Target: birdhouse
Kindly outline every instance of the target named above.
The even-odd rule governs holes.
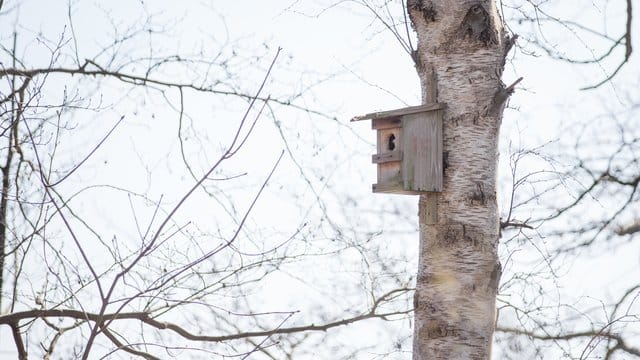
[[[377,165],[377,183],[372,185],[374,193],[421,194],[428,192],[438,192],[442,191],[443,158],[442,115],[445,104],[439,103],[430,104],[380,112],[355,117],[350,121],[372,120],[372,129],[377,131],[377,153],[372,156],[372,162]]]

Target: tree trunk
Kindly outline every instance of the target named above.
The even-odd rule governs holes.
[[[497,246],[499,235],[499,220],[496,197],[496,178],[498,134],[505,102],[512,89],[504,87],[500,79],[507,53],[512,44],[512,40],[505,35],[501,20],[493,0],[408,0],[408,11],[418,38],[418,48],[414,55],[417,71],[421,80],[424,102],[436,101],[446,103],[443,128],[445,165],[443,189],[442,193],[421,196],[419,205],[420,227],[420,258],[414,302],[415,316],[413,359],[489,359],[496,315],[495,302],[501,269],[497,255]],[[437,86],[433,87],[430,79],[435,79]]]

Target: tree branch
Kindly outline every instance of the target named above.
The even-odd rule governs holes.
[[[11,328],[12,333],[18,354],[19,360],[27,360],[28,356],[27,355],[26,349],[20,333],[19,326],[19,321],[16,320],[9,323],[8,324]]]
[[[378,318],[383,319],[390,316],[406,314],[413,310],[377,313],[375,307],[370,311],[363,314],[319,325],[313,324],[308,325],[259,331],[240,332],[235,334],[213,336],[195,334],[176,324],[172,323],[159,321],[151,317],[150,313],[140,312],[113,313],[103,314],[91,313],[70,309],[38,309],[16,312],[0,316],[0,324],[6,324],[12,326],[22,320],[53,317],[62,318],[70,318],[80,320],[86,320],[94,322],[103,322],[119,320],[139,320],[145,324],[160,330],[170,330],[188,340],[208,342],[221,342],[254,337],[271,336],[279,334],[287,334],[312,331],[326,331],[332,328],[346,325],[368,319]],[[394,292],[409,291],[406,289],[394,290]],[[388,297],[390,293],[385,294],[382,298]],[[379,300],[375,304],[380,305]],[[105,331],[104,327],[101,332]]]
[[[579,332],[569,332],[555,335],[547,334],[539,334],[534,332],[516,328],[498,327],[495,331],[517,335],[526,336],[533,339],[545,341],[554,341],[556,340],[567,341],[580,338],[603,338],[615,341],[616,345],[613,347],[624,351],[633,355],[640,356],[640,349],[632,347],[626,344],[625,340],[618,334],[611,333],[594,330]]]
[[[82,66],[75,68],[57,67],[26,69],[8,68],[0,69],[0,78],[7,76],[15,76],[24,77],[31,79],[40,75],[57,74],[79,75],[86,76],[98,76],[114,78],[126,83],[138,86],[145,86],[154,85],[172,88],[185,89],[190,89],[198,92],[202,92],[228,96],[235,96],[249,100],[254,99],[254,95],[246,94],[236,91],[230,91],[214,89],[212,86],[200,86],[193,83],[181,83],[161,80],[138,75],[108,70],[100,66],[87,58]],[[282,100],[265,97],[257,97],[256,100],[263,101],[270,101],[281,105],[286,106],[312,114],[321,116],[332,120],[336,120],[336,118],[316,110],[310,109],[303,106],[297,105],[287,100]],[[87,65],[94,65],[98,70],[86,70]]]

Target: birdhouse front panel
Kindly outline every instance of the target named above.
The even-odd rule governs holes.
[[[401,164],[403,154],[401,149],[403,145],[400,122],[394,127],[384,127],[377,130],[377,153],[372,156],[372,162],[377,164],[377,179],[379,184],[384,184],[393,188],[402,189]]]

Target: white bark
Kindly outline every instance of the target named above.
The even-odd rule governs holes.
[[[447,104],[444,116],[444,141],[445,165],[443,191],[437,197],[437,220],[434,225],[427,215],[429,199],[423,195],[420,200],[420,257],[415,297],[414,359],[490,359],[492,336],[495,326],[495,299],[501,271],[497,255],[497,244],[499,236],[499,220],[496,197],[496,176],[498,135],[504,103],[508,95],[500,79],[510,41],[504,34],[503,26],[493,0],[408,0],[408,10],[418,37],[418,48],[414,58],[423,89],[423,102],[430,98]],[[427,69],[434,69],[437,86],[436,96],[429,94]]]

